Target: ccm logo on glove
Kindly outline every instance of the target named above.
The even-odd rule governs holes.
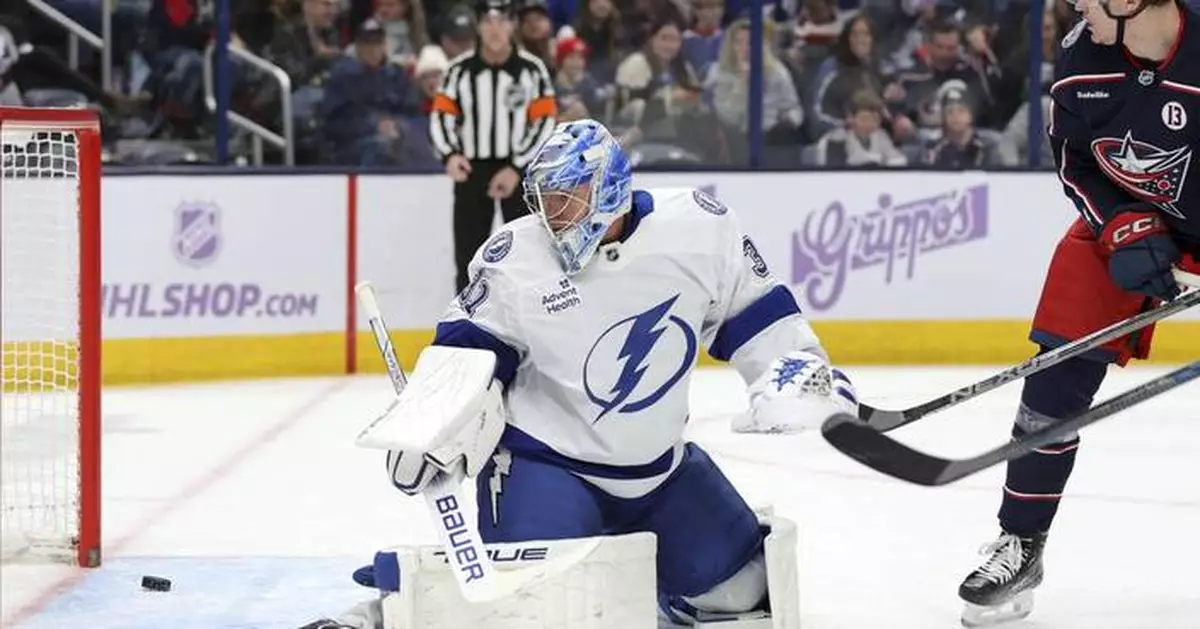
[[[1131,243],[1153,234],[1166,233],[1167,229],[1157,215],[1141,213],[1133,213],[1124,215],[1120,215],[1111,222],[1106,228],[1102,238],[1110,251],[1114,250],[1118,247]]]

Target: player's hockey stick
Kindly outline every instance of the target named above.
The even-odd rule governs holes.
[[[859,418],[880,432],[886,432],[913,422],[933,413],[947,409],[1012,382],[1026,377],[1094,349],[1112,340],[1126,335],[1192,307],[1200,303],[1200,276],[1175,271],[1176,279],[1182,284],[1196,288],[1172,301],[1114,324],[1074,341],[1033,357],[1023,363],[980,381],[916,406],[902,410],[882,410],[863,404],[859,405]]]
[[[1070,419],[1016,438],[1002,446],[994,448],[974,457],[959,459],[942,458],[916,450],[874,429],[852,414],[840,413],[827,420],[822,427],[823,436],[837,449],[865,465],[885,474],[920,485],[938,486],[953,482],[999,463],[1022,456],[1038,448],[1058,441],[1082,428],[1200,377],[1200,360],[1118,395]]]
[[[475,522],[463,508],[466,503],[459,489],[466,475],[461,462],[452,469],[438,472],[422,492],[454,575],[464,598],[474,603],[498,600],[581,561],[599,545],[600,539],[593,537],[582,540],[574,547],[549,556],[543,563],[517,570],[498,571],[490,559]],[[367,318],[397,396],[401,394],[408,382],[393,345],[372,285],[364,281],[355,286],[355,291],[364,314]],[[364,445],[363,438],[375,427],[388,420],[386,413],[370,423],[359,435],[360,445]],[[390,449],[404,449],[398,446]]]

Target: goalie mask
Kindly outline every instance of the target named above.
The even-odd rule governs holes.
[[[559,124],[534,157],[526,171],[523,183],[524,200],[530,211],[540,216],[551,237],[554,248],[566,273],[572,275],[582,270],[594,255],[606,232],[618,218],[630,211],[632,196],[632,178],[630,161],[618,142],[602,124],[585,119]]]

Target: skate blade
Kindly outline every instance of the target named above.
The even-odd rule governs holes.
[[[1033,592],[1028,590],[1018,594],[1007,602],[992,606],[984,606],[966,603],[961,619],[962,626],[972,628],[989,627],[1022,619],[1030,615],[1033,607]]]

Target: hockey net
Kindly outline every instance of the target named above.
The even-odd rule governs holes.
[[[59,560],[90,566],[99,565],[99,346],[100,342],[99,125],[94,113],[84,110],[0,108],[0,346],[0,382],[0,562]]]

